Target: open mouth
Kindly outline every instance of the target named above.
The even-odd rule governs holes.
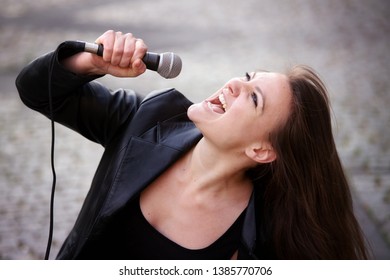
[[[207,104],[209,108],[213,111],[217,113],[222,114],[226,112],[227,106],[224,95],[222,93],[213,99],[207,101]]]

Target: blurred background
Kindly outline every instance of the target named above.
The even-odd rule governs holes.
[[[44,117],[28,109],[21,103],[14,85],[15,78],[23,66],[36,57],[54,49],[64,40],[76,40],[93,41],[108,29],[132,33],[146,41],[150,51],[159,52],[172,51],[180,55],[183,61],[183,71],[177,79],[165,80],[151,71],[136,79],[122,79],[105,77],[100,80],[112,88],[127,87],[145,94],[157,88],[176,87],[194,102],[199,101],[213,93],[232,77],[243,76],[245,72],[260,69],[283,71],[293,64],[307,64],[317,70],[329,88],[334,114],[334,132],[340,155],[352,186],[356,213],[373,250],[373,259],[390,259],[390,94],[389,20],[390,2],[385,0],[314,0],[310,1],[298,0],[188,0],[184,1],[166,0],[114,0],[110,1],[94,0],[0,0],[0,240],[0,259],[43,259],[46,247],[49,223],[49,203],[52,180],[50,161],[50,145],[51,137],[50,122]],[[103,150],[101,147],[62,127],[57,124],[55,158],[57,177],[54,235],[51,258],[55,258],[59,248],[74,223]]]

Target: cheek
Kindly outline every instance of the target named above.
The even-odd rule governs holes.
[[[245,138],[246,142],[251,143],[258,141],[265,140],[268,138],[268,133],[271,128],[273,120],[271,119],[264,118],[261,116],[245,115],[241,117],[235,116],[230,124],[230,126],[236,130],[236,133],[240,135]]]
[[[253,142],[261,136],[261,127],[258,120],[254,117],[244,113],[243,112],[235,114],[233,112],[229,112],[233,114],[226,116],[222,125],[221,123],[221,128],[223,129],[222,133],[233,140],[239,142],[243,144]]]

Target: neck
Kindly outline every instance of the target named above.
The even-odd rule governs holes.
[[[247,159],[238,153],[222,151],[209,143],[203,137],[198,143],[184,159],[182,172],[183,170],[184,174],[183,179],[188,183],[197,190],[206,190],[214,192],[220,192],[235,188],[242,190],[242,186],[246,186],[251,185],[249,180],[246,176],[246,170],[249,166]]]

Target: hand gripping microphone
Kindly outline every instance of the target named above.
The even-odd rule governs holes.
[[[171,52],[167,52],[159,54],[150,52],[147,52],[142,59],[146,66],[150,70],[157,71],[161,76],[167,79],[174,78],[180,74],[182,66],[182,62],[179,56]],[[99,56],[103,56],[103,44],[98,44],[78,41],[77,42],[83,50],[83,51],[95,54]]]

